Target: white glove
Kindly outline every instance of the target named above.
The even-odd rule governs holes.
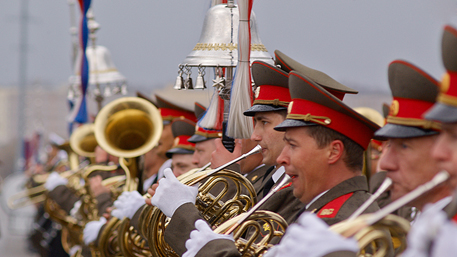
[[[190,234],[190,239],[187,240],[185,244],[187,251],[181,257],[193,257],[209,242],[213,240],[220,239],[226,239],[234,241],[233,236],[231,235],[224,235],[218,234],[212,231],[212,230],[206,222],[200,219],[195,222],[196,230],[193,230]]]
[[[131,191],[133,192],[123,192],[114,203],[115,208],[111,213],[111,215],[121,220],[125,217],[132,219],[132,218],[139,208],[146,204],[145,199],[141,196],[139,192],[135,191]]]
[[[70,255],[68,256],[74,256],[78,251],[82,250],[82,247],[80,245],[76,245],[71,248],[70,249],[68,254]]]
[[[407,244],[408,246],[406,250],[402,255],[402,257],[428,257],[430,248],[435,237],[443,226],[446,223],[447,219],[446,215],[442,209],[432,205],[426,205],[423,212],[420,214],[412,226],[410,231],[407,237]]]
[[[191,203],[195,204],[196,199],[198,192],[198,188],[185,185],[180,182],[174,175],[171,169],[167,168],[164,172],[164,177],[159,181],[159,185],[156,190],[154,195],[151,199],[151,204],[157,207],[168,217],[172,217],[176,209],[182,205],[186,203]]]
[[[440,228],[439,235],[435,238],[434,243],[432,249],[432,255],[430,256],[437,257],[446,257],[455,256],[457,252],[457,246],[456,242],[457,234],[457,225],[452,221],[448,221]]]
[[[100,220],[96,221],[92,221],[87,223],[83,231],[83,239],[85,244],[88,245],[96,240],[100,230],[107,220],[103,217],[101,217]]]
[[[264,256],[266,257],[281,256],[299,256],[316,257],[323,256],[330,253],[338,251],[351,251],[355,253],[359,251],[358,242],[352,238],[345,238],[329,229],[328,225],[314,214],[309,212],[304,212],[299,218],[297,222],[289,226],[279,245],[277,245],[269,250]]]
[[[60,185],[65,185],[69,182],[68,181],[67,179],[62,177],[56,172],[52,172],[48,177],[44,185],[45,188],[49,191],[51,191]]]

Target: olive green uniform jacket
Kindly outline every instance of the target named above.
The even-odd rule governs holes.
[[[317,216],[321,218],[330,226],[348,218],[354,211],[368,199],[370,195],[368,192],[368,184],[365,177],[361,176],[357,176],[342,182],[326,192],[307,208],[303,208],[299,214],[305,211],[310,211],[316,213]],[[196,256],[241,256],[232,241],[224,239],[210,241],[198,252]],[[325,257],[355,257],[356,253],[344,251],[327,254]],[[377,204],[373,203],[366,209],[365,213],[375,212],[380,209]]]

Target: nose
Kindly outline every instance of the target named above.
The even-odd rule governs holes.
[[[450,159],[450,152],[447,144],[448,144],[449,141],[445,139],[445,133],[447,132],[442,132],[438,137],[438,138],[434,144],[431,151],[431,154],[433,158],[439,161],[445,161]]]
[[[261,137],[259,133],[259,129],[258,126],[255,126],[252,135],[251,133],[251,138],[250,138],[252,141],[259,142],[261,141]]]
[[[386,171],[395,171],[398,169],[398,165],[396,155],[394,150],[389,146],[387,146],[384,148],[379,160],[379,166],[381,170]]]
[[[193,155],[192,156],[192,161],[191,159],[192,164],[197,165],[198,167],[199,163],[199,160],[198,151],[194,151]]]
[[[289,147],[287,144],[282,150],[280,154],[276,160],[276,161],[280,166],[284,166],[285,167],[290,164],[290,156]]]

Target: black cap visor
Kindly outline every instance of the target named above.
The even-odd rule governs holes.
[[[390,138],[411,138],[429,136],[438,134],[440,132],[433,130],[429,130],[416,127],[407,126],[395,124],[388,123],[374,133],[374,139],[379,140],[386,140]]]
[[[166,153],[167,158],[171,158],[173,154],[193,154],[194,152],[195,151],[191,150],[180,148],[173,148],[169,150]]]
[[[287,110],[287,107],[281,106],[277,106],[260,104],[256,104],[254,105],[243,113],[246,116],[255,116],[255,113],[260,112],[265,112],[278,111]]]
[[[311,122],[306,122],[302,120],[287,119],[285,120],[277,126],[274,129],[278,131],[284,131],[288,128],[303,127],[310,126],[314,126],[318,125],[318,124]]]
[[[454,107],[440,103],[435,103],[432,108],[431,108],[427,111],[425,115],[425,119],[430,120],[438,121],[444,123],[453,123],[457,122],[457,107]]]
[[[214,139],[212,138],[208,138],[204,136],[195,134],[191,136],[187,141],[192,143],[196,143],[205,141],[210,139]]]

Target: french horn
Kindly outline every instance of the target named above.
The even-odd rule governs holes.
[[[261,146],[256,146],[249,152],[213,170],[206,170],[192,174],[184,174],[184,176],[179,178],[182,183],[191,186],[206,180],[203,184],[199,186],[199,191],[196,202],[196,206],[205,219],[213,226],[217,227],[224,222],[250,209],[257,201],[257,197],[254,189],[251,183],[242,175],[233,171],[224,169],[229,166],[253,154],[260,153]],[[168,224],[169,220],[158,208],[149,206],[142,210],[140,222],[142,227],[149,227],[141,233],[146,236],[151,252],[153,256],[178,256],[173,250],[165,241],[164,236],[164,232]],[[229,183],[236,188],[236,192],[230,196],[227,195]],[[221,189],[213,190],[219,185],[223,185]]]

